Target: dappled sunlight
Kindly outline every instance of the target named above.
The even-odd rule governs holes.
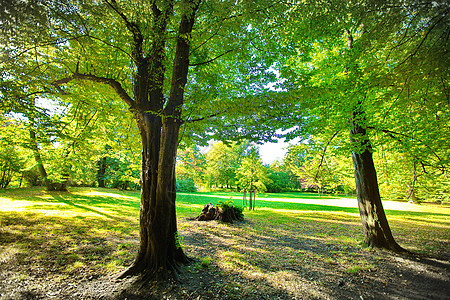
[[[223,298],[256,298],[260,296],[270,299],[303,297],[310,298],[333,299],[347,291],[350,299],[359,285],[383,287],[387,283],[373,274],[381,270],[380,263],[396,266],[383,254],[360,247],[363,237],[359,214],[357,208],[347,208],[325,205],[266,201],[254,211],[244,210],[245,221],[228,224],[215,221],[205,222],[191,220],[199,214],[205,203],[213,202],[214,198],[205,195],[195,196],[185,194],[179,196],[177,203],[178,227],[181,243],[187,255],[201,260],[209,257],[205,265],[198,262],[181,273],[185,279],[197,276],[209,284],[216,284]],[[92,193],[90,189],[76,189],[68,193],[49,193],[33,189],[31,198],[23,197],[16,191],[13,196],[3,192],[0,201],[0,263],[10,266],[26,266],[28,270],[14,273],[36,281],[49,280],[62,280],[67,277],[88,281],[118,273],[132,263],[139,244],[139,198],[135,192],[104,192]],[[388,211],[388,216],[394,236],[402,246],[419,253],[448,253],[449,239],[449,218],[445,211]],[[339,287],[339,293],[332,287]]]
[[[450,215],[447,219],[443,218],[442,220],[437,220],[424,217],[405,218],[393,217],[389,217],[388,215],[388,221],[389,219],[391,223],[395,222],[399,225],[410,226],[421,226],[439,228],[446,229],[450,229]]]
[[[81,219],[79,215],[71,218],[64,216],[48,215],[40,213],[24,213],[20,216],[12,216],[0,212],[0,219],[2,230],[1,244],[5,253],[13,251],[14,255],[8,256],[8,262],[15,264],[25,260],[33,262],[34,276],[45,278],[50,270],[54,276],[65,274],[83,276],[92,272],[107,274],[106,265],[112,261],[119,261],[123,262],[122,268],[131,263],[132,257],[131,252],[119,253],[116,243],[109,242],[108,236],[114,235],[124,244],[133,244],[132,248],[137,249],[137,232],[130,231],[126,224],[121,222],[113,224],[97,216],[84,215]]]
[[[107,192],[103,192],[96,190],[90,190],[89,188],[89,190],[73,192],[73,194],[84,196],[99,196],[103,197],[120,198],[125,199],[136,200],[136,198],[131,196],[123,195],[115,193]]]
[[[346,253],[352,249],[348,243],[344,248],[333,242],[334,238],[320,237],[313,235],[299,235],[294,229],[275,227],[269,222],[255,221],[227,227],[231,232],[223,233],[224,228],[223,224],[204,222],[193,228],[189,228],[189,232],[181,231],[191,243],[197,244],[200,236],[206,238],[205,243],[212,241],[207,248],[203,247],[197,249],[216,257],[218,267],[233,275],[239,285],[235,286],[242,293],[242,297],[259,289],[259,293],[264,293],[259,283],[264,280],[267,293],[272,289],[283,291],[287,294],[292,295],[308,294],[328,298],[333,292],[325,289],[318,282],[318,278],[325,276],[334,278],[338,278],[342,275],[329,268],[330,262],[326,260],[334,256],[333,264],[337,264],[341,252]],[[357,265],[359,269],[364,270],[366,263],[366,259],[358,259],[361,263]],[[191,236],[196,231],[195,237]],[[345,240],[340,242],[346,244]]]

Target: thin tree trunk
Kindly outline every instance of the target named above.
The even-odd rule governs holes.
[[[253,201],[252,210],[256,209],[255,208],[256,196],[256,192],[254,189],[253,194]]]
[[[107,160],[106,156],[103,156],[97,163],[98,167],[97,174],[98,187],[103,188],[105,187],[105,176],[106,172],[107,164],[106,165]]]

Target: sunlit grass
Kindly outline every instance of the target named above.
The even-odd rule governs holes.
[[[231,198],[235,205],[242,205],[242,194],[210,193],[179,193],[177,197],[177,212],[180,236],[188,237],[196,233],[208,237],[208,241],[203,245],[205,251],[210,251],[199,258],[201,269],[216,264],[226,272],[239,274],[246,278],[262,280],[273,286],[291,281],[295,273],[316,280],[320,274],[331,265],[351,275],[374,269],[376,264],[372,261],[365,260],[361,255],[353,256],[350,249],[361,249],[362,233],[359,213],[356,207],[335,206],[340,197],[319,198],[317,194],[291,193],[278,195],[280,202],[275,195],[266,195],[266,199],[257,198],[255,211],[244,210],[245,222],[234,225],[195,222],[188,219],[198,215],[205,204]],[[0,191],[0,263],[32,264],[32,271],[46,278],[50,272],[65,276],[80,276],[76,274],[96,274],[100,276],[110,273],[119,272],[131,264],[138,247],[140,193],[107,189],[73,188],[68,192],[47,192],[39,188]],[[450,236],[450,207],[429,204],[415,205],[403,203],[396,207],[394,202],[386,211],[394,236],[401,245],[410,250],[431,255],[448,252]],[[229,286],[231,292],[251,293],[253,287],[236,283]],[[193,245],[184,239],[183,246],[187,252],[194,251]],[[308,199],[320,201],[312,203]],[[223,247],[214,249],[219,244]]]

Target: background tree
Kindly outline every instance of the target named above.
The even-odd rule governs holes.
[[[339,142],[332,140],[336,137],[333,135],[331,140],[328,136],[324,144],[320,138],[311,136],[308,142],[298,145],[293,145],[289,147],[285,160],[289,167],[306,189],[313,189],[318,191],[319,195],[325,192],[341,192],[348,193],[354,190],[354,183],[351,165],[349,160],[344,157],[340,151],[336,151]]]
[[[249,199],[248,208],[253,211],[255,207],[256,193],[259,192],[266,192],[266,187],[265,183],[269,182],[269,178],[267,176],[267,168],[263,166],[262,161],[258,154],[256,149],[254,147],[247,156],[243,159],[239,168],[236,175],[238,180],[237,183],[243,193],[243,199],[244,208],[246,205],[246,195],[248,191]]]
[[[177,183],[177,191],[192,192],[196,191],[198,187],[202,186],[204,179],[205,175],[206,161],[205,156],[201,153],[199,149],[195,144],[191,146],[186,146],[178,150],[177,163],[176,167]]]
[[[211,189],[212,186],[230,188],[236,187],[237,181],[236,174],[244,158],[250,149],[250,145],[248,141],[232,142],[225,142],[219,141],[214,143],[213,143],[208,151],[205,155],[206,161],[206,166],[205,175],[207,183]]]
[[[23,149],[17,141],[20,141],[20,137],[24,138],[26,132],[23,126],[16,119],[0,116],[0,188],[4,189],[8,187],[11,182],[15,179],[18,181],[20,186],[22,183],[23,175],[22,174],[27,167],[26,155],[30,154]]]
[[[289,167],[282,162],[274,162],[268,167],[267,176],[269,180],[266,183],[267,192],[276,193],[299,190],[301,188],[300,183],[296,175],[292,171]]]
[[[448,7],[443,2],[429,3],[404,2],[400,5],[388,2],[366,1],[358,4],[349,2],[323,3],[309,3],[308,8],[296,7],[292,12],[298,16],[309,16],[302,19],[296,18],[298,24],[289,28],[286,32],[297,37],[297,45],[287,44],[284,51],[292,54],[284,66],[278,67],[284,79],[284,89],[297,92],[290,95],[299,99],[291,109],[293,117],[285,126],[297,126],[288,136],[317,134],[350,131],[350,144],[340,144],[341,149],[352,152],[354,163],[358,200],[365,236],[365,245],[403,251],[393,238],[382,207],[372,154],[380,141],[392,138],[402,149],[412,154],[417,162],[425,168],[441,168],[447,163],[444,159],[446,151],[434,142],[448,143],[439,136],[449,120],[440,113],[446,111],[448,72],[439,67],[448,64],[448,21]],[[420,120],[419,113],[425,117]]]

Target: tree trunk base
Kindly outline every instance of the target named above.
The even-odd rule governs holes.
[[[383,249],[389,251],[390,251],[401,254],[412,254],[412,253],[402,247],[396,242],[394,241],[390,243],[384,242],[382,243],[378,241],[377,242],[375,238],[367,238],[367,236],[363,243],[364,246],[369,248],[372,249]]]
[[[168,260],[165,262],[165,266],[150,266],[143,262],[136,261],[128,268],[117,277],[117,279],[122,279],[133,276],[141,276],[137,281],[142,285],[142,287],[150,281],[165,282],[171,277],[177,282],[179,282],[179,274],[181,270],[178,265],[188,265],[194,261],[183,253],[176,259]]]

